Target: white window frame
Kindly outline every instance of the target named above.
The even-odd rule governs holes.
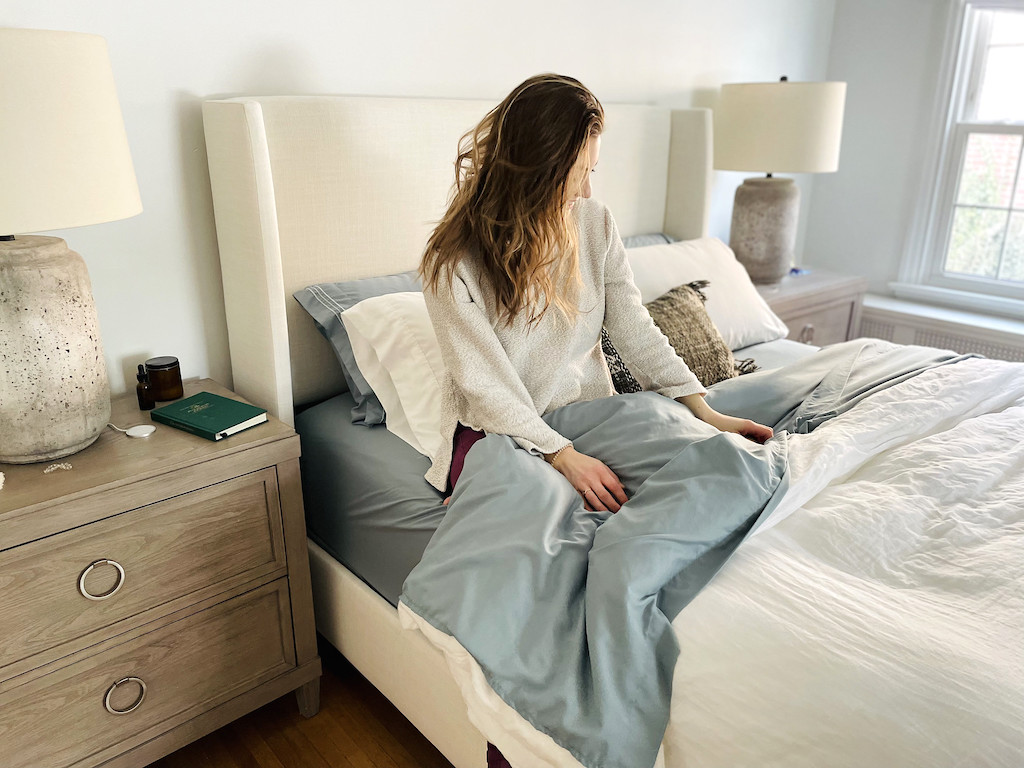
[[[959,121],[977,95],[980,88],[981,58],[986,51],[978,44],[985,19],[974,11],[1001,10],[1024,10],[1024,0],[952,0],[937,93],[939,93],[927,155],[930,161],[924,173],[919,206],[899,273],[899,281],[889,286],[898,297],[950,304],[963,308],[1024,317],[1024,286],[992,278],[944,274],[944,266],[967,139],[970,133],[1024,134],[1024,122],[995,124]]]

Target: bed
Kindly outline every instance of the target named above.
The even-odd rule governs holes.
[[[1019,435],[1024,425],[1024,367],[992,361],[966,362],[916,377],[861,404],[827,427],[802,437],[790,459],[795,482],[767,524],[747,540],[728,565],[673,622],[681,653],[672,690],[672,720],[657,760],[666,766],[801,765],[1017,765],[1024,748],[1018,725],[1024,720],[1023,596],[1024,460]],[[359,476],[360,430],[388,442],[382,429],[354,426],[348,446],[329,460],[303,422],[322,425],[344,416],[345,383],[333,351],[291,294],[308,285],[398,273],[413,268],[449,191],[456,140],[493,105],[487,102],[353,97],[268,97],[206,101],[204,111],[235,390],[303,431],[304,472],[338,480],[330,461],[347,462],[349,477]],[[570,757],[544,743],[481,684],[472,659],[445,638],[403,629],[393,598],[404,569],[382,576],[367,573],[378,556],[362,544],[347,554],[326,535],[330,513],[306,484],[311,536],[309,545],[318,629],[458,768],[484,765],[485,730],[516,765],[575,765]],[[616,105],[609,107],[597,192],[614,213],[622,235],[662,232],[684,242],[707,236],[712,122],[708,111]],[[410,516],[419,532],[404,557],[414,561],[444,513],[429,496]],[[805,356],[807,348],[781,345],[753,350],[768,369]],[[419,471],[413,456],[404,474]]]

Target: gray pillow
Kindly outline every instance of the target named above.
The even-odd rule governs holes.
[[[632,235],[623,238],[623,244],[626,249],[635,248],[653,245],[670,243],[675,242],[673,238],[666,234],[660,233],[653,233],[649,234]]]
[[[356,404],[351,412],[353,423],[369,426],[384,423],[385,413],[379,400],[358,367],[340,314],[364,299],[387,294],[422,290],[421,283],[415,271],[391,275],[343,282],[311,285],[294,293],[294,297],[311,316],[319,330],[330,343],[341,365],[342,371]]]

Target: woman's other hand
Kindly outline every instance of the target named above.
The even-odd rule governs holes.
[[[753,441],[762,444],[773,437],[773,429],[751,420],[730,416],[713,411],[711,415],[704,420],[721,431],[736,433]]]
[[[552,466],[564,476],[583,498],[585,508],[590,511],[596,510],[617,512],[626,501],[627,497],[621,483],[615,473],[600,460],[579,452],[570,446],[559,452],[551,462]]]
[[[696,394],[677,398],[677,400],[688,407],[696,417],[717,428],[721,431],[735,433],[761,444],[772,438],[774,434],[773,429],[750,420],[723,414],[716,411],[707,404],[703,396]]]

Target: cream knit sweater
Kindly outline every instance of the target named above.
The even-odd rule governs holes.
[[[599,342],[603,325],[628,368],[643,388],[673,398],[706,391],[651,320],[636,287],[617,228],[606,206],[592,199],[579,199],[573,209],[579,224],[581,288],[578,305],[581,312],[570,325],[554,307],[532,328],[521,314],[510,327],[498,320],[496,303],[483,275],[470,257],[458,263],[451,281],[441,280],[436,293],[425,291],[426,305],[439,342],[447,373],[442,384],[441,423],[444,446],[425,476],[432,486],[443,491],[447,484],[454,432],[458,422],[477,430],[508,435],[527,451],[549,455],[570,442],[543,422],[541,415],[568,404],[615,394]]]

